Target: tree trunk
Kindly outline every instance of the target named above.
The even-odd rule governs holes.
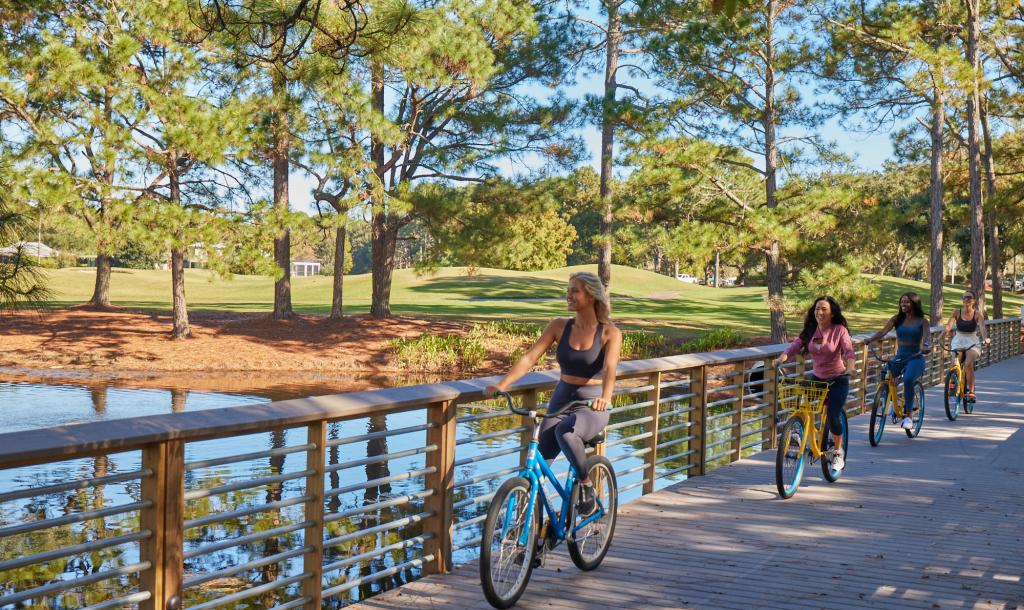
[[[174,247],[171,251],[172,293],[172,312],[173,322],[172,339],[184,339],[191,336],[185,291],[184,276],[184,261],[186,252],[184,247]]]
[[[331,319],[341,319],[343,316],[343,291],[344,275],[346,228],[343,226],[336,228],[336,236],[334,270],[332,300]]]
[[[88,304],[93,307],[106,308],[112,307],[109,299],[110,283],[112,260],[112,255],[102,251],[97,254],[96,263],[96,274],[93,294]]]
[[[619,52],[622,37],[621,28],[621,17],[618,11],[622,0],[610,0],[605,3],[608,15],[608,27],[606,41],[606,60],[604,90],[602,109],[602,125],[600,171],[600,193],[602,208],[602,216],[600,225],[601,241],[598,264],[598,274],[606,288],[610,288],[612,256],[612,240],[613,202],[611,188],[614,147],[614,132],[616,124],[616,115],[615,108],[617,89],[617,75]]]
[[[774,22],[776,18],[776,5],[774,0],[769,0],[767,4],[767,33],[765,41],[765,103],[762,119],[764,134],[765,168],[765,184],[766,204],[768,208],[775,208],[777,204],[777,173],[778,156],[775,126],[777,121],[774,94],[774,61],[775,57],[774,38]],[[773,343],[784,343],[787,338],[782,281],[780,242],[775,238],[766,252],[766,267],[771,325],[771,339]]]
[[[721,284],[720,281],[720,253],[717,249],[715,252],[714,267],[714,287],[719,288]]]
[[[184,246],[176,246],[171,249],[172,291],[172,316],[173,320],[172,339],[184,339],[191,336],[185,291],[185,278],[184,263],[186,252]],[[170,199],[175,205],[180,205],[180,189],[179,176],[172,171],[169,172],[170,192]]]
[[[980,104],[979,81],[981,77],[979,44],[980,30],[980,5],[978,0],[966,0],[968,15],[968,39],[967,58],[972,70],[971,86],[967,93],[969,185],[971,250],[971,288],[976,294],[978,306],[985,312],[985,261],[984,226],[981,175],[980,144],[981,137],[979,124]]]
[[[995,202],[996,186],[991,135],[989,125],[987,107],[987,99],[980,109],[980,115],[984,146],[982,153],[982,159],[985,175],[985,197],[989,204],[988,233],[988,248],[991,270],[992,292],[992,315],[995,320],[1003,317],[1002,272],[1002,259],[999,241],[999,229],[997,221],[997,211]]]
[[[929,263],[931,296],[930,301],[930,324],[935,325],[942,323],[944,306],[943,291],[944,268],[943,263],[943,210],[944,206],[943,183],[943,171],[944,107],[944,93],[936,86],[932,101],[931,149],[930,195],[931,211],[930,225],[931,247]]]
[[[290,142],[287,103],[287,84],[284,65],[275,64],[272,79],[272,86],[275,106],[272,117],[272,126],[273,146],[271,151],[273,175],[273,206],[282,215],[289,210],[289,164]],[[274,237],[274,258],[280,275],[275,282],[274,305],[273,317],[278,320],[289,318],[293,315],[290,286],[290,232],[285,226]]]
[[[390,303],[390,296],[392,281],[392,277],[395,265],[395,253],[398,229],[389,223],[386,214],[380,213],[373,216],[371,227],[371,249],[372,293],[371,316],[378,318],[385,318],[391,316]]]
[[[371,227],[371,269],[372,279],[371,316],[377,318],[391,317],[390,302],[390,295],[395,259],[395,251],[397,235],[396,219],[390,217],[386,200],[374,200]],[[384,69],[380,64],[374,63],[371,67],[371,76],[372,102],[374,109],[383,114],[385,109],[384,80]],[[384,172],[384,144],[375,136],[371,136],[371,158],[379,185],[376,194],[385,192]],[[375,194],[374,198],[386,196]]]

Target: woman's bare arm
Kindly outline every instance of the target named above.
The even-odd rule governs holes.
[[[602,396],[594,400],[593,409],[597,411],[603,411],[609,408],[611,404],[617,371],[621,353],[622,335],[620,329],[610,325],[607,330],[608,336],[605,346],[605,356],[602,374]]]
[[[550,322],[537,340],[521,357],[498,383],[487,387],[484,393],[489,396],[499,392],[507,391],[508,387],[528,373],[550,346],[558,340],[560,329],[564,329],[565,321],[556,318]]]

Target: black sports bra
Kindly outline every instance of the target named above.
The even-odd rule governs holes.
[[[957,312],[956,326],[958,331],[964,333],[975,333],[978,329],[978,324],[975,316],[968,321],[962,317],[963,310],[962,309]]]
[[[604,346],[602,342],[603,323],[599,322],[591,347],[585,350],[575,350],[569,344],[569,339],[574,320],[570,319],[566,324],[556,350],[556,358],[562,373],[573,376],[590,379],[599,373],[604,367]]]

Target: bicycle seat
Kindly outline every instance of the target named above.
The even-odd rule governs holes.
[[[598,435],[584,442],[585,446],[596,449],[597,445],[604,443],[606,439],[605,431],[602,430]]]

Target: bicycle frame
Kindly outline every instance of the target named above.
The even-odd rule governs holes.
[[[809,448],[812,458],[819,459],[823,456],[820,447],[820,440],[826,433],[825,426],[827,418],[822,412],[820,427],[820,431],[814,422],[814,418],[815,414],[809,406],[802,406],[794,410],[791,416],[796,416],[801,418],[806,434],[802,435],[801,444],[799,455]]]
[[[530,494],[525,523],[532,523],[533,512],[538,505],[538,495],[550,520],[555,540],[560,541],[567,539],[570,496],[575,477],[574,469],[570,466],[564,486],[560,484],[552,470],[539,451],[539,427],[535,416],[533,435],[528,451],[526,463],[518,475],[530,481]],[[602,517],[605,509],[599,496],[597,502],[597,510],[573,529],[573,533]],[[562,501],[561,511],[557,511],[552,505],[543,487],[546,478]],[[520,536],[519,544],[526,545],[529,529],[525,527]],[[513,510],[506,510],[506,519],[502,529],[507,531]]]

